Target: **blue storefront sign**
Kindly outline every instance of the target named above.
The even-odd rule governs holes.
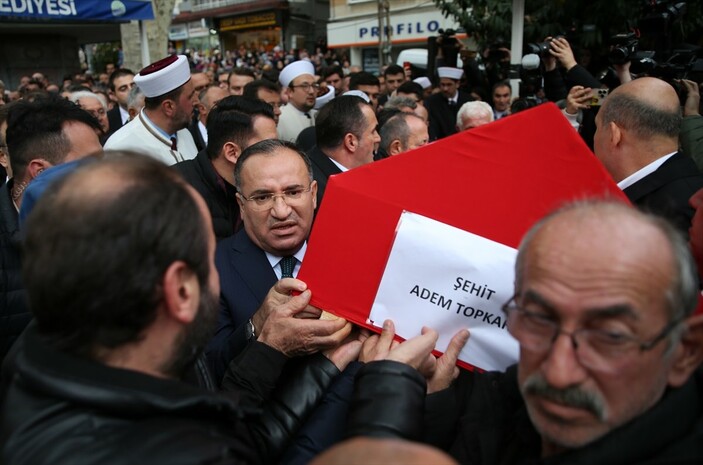
[[[72,21],[106,21],[110,22],[136,20],[149,20],[154,19],[151,1],[147,0],[0,0],[0,18],[8,18],[18,20],[49,20]]]

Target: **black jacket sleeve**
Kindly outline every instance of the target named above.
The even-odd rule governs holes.
[[[582,66],[577,64],[567,71],[566,75],[567,85],[570,88],[575,85],[579,85],[595,89],[600,88],[602,84],[585,68]]]
[[[255,341],[250,344],[241,355],[231,363],[222,385],[223,390],[236,390],[240,392],[242,406],[249,410],[257,408],[263,410],[257,421],[250,423],[250,430],[262,463],[275,463],[299,429],[323,397],[333,380],[340,372],[335,365],[320,353],[305,357],[290,359],[265,344]]]
[[[553,103],[566,98],[568,94],[568,90],[565,82],[559,69],[555,68],[554,70],[545,72],[544,75],[544,89],[546,97]]]
[[[376,361],[365,365],[357,374],[355,390],[350,410],[348,436],[362,435],[378,437],[394,437],[418,441],[422,435],[422,420],[426,389],[426,383],[423,377],[413,368],[405,364],[393,361]]]

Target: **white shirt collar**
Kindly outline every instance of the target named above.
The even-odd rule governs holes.
[[[209,143],[208,142],[208,135],[206,127],[199,119],[198,121],[198,128],[205,144]]]
[[[350,170],[338,162],[334,159],[330,157],[327,157],[343,172],[345,172]]]
[[[121,120],[123,125],[127,123],[129,120],[129,112],[118,105],[119,110],[120,112]]]
[[[279,281],[282,276],[282,272],[280,262],[283,257],[274,255],[268,252],[264,252]],[[293,276],[296,277],[298,273],[305,255],[306,250],[307,246],[307,242],[305,241],[299,250],[293,256],[298,260],[293,271]]]
[[[665,162],[671,157],[678,152],[673,152],[663,156],[654,161],[617,183],[618,187],[623,190],[637,182],[655,171]]]

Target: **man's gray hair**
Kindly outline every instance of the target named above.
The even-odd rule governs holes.
[[[88,91],[77,91],[70,94],[69,100],[74,103],[79,104],[79,100],[83,98],[92,98],[97,99],[100,103],[104,110],[107,110],[107,103],[105,100],[104,96]]]
[[[626,93],[615,93],[608,96],[600,110],[601,124],[606,125],[613,122],[626,129],[631,131],[640,138],[646,139],[659,135],[678,139],[682,121],[682,116],[680,107],[674,112],[654,107]]]
[[[129,92],[128,101],[128,108],[135,108],[139,107],[139,111],[143,107],[143,103],[144,95],[142,90],[135,84]]]
[[[411,98],[407,97],[398,96],[394,96],[389,99],[383,109],[396,109],[400,110],[405,107],[411,108],[413,110],[417,108],[418,104],[416,101]]]
[[[481,101],[471,101],[463,104],[460,108],[457,114],[457,120],[456,124],[461,132],[469,127],[464,121],[484,121],[484,124],[494,121],[494,115],[493,110],[488,103]]]
[[[388,153],[390,146],[394,140],[399,140],[403,151],[408,150],[408,144],[411,133],[410,128],[407,122],[409,118],[417,118],[424,123],[424,120],[415,114],[407,112],[401,112],[390,118],[380,129],[379,132],[381,139],[379,146]]]

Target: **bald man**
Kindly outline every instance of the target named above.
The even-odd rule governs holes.
[[[362,437],[356,437],[343,442],[321,454],[312,461],[309,465],[362,465],[380,463],[387,465],[424,465],[428,464],[439,465],[457,465],[456,461],[443,452],[427,445],[396,439],[386,439]]]
[[[665,217],[674,223],[678,229],[687,235],[694,212],[687,200],[703,186],[703,178],[692,159],[678,151],[678,139],[682,119],[679,100],[675,91],[667,82],[653,78],[641,78],[620,86],[607,97],[595,120],[597,129],[594,138],[594,153],[631,201],[639,207]]]

